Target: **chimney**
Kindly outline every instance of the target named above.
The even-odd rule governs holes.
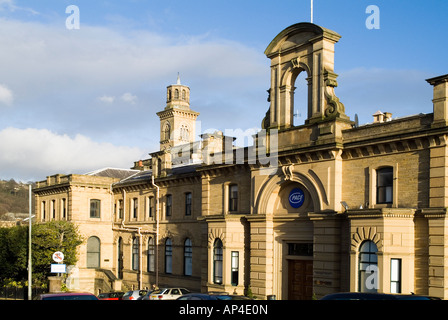
[[[448,125],[448,74],[446,75],[440,76],[433,78],[425,80],[434,87],[433,92],[433,127],[440,127]]]
[[[384,121],[384,113],[382,113],[382,112],[378,110],[377,112],[373,114],[374,119],[374,123],[380,123]]]
[[[392,119],[392,113],[388,112],[384,112],[384,113],[378,110],[375,114],[373,114],[374,119],[374,123],[380,123],[393,120]]]
[[[392,113],[388,112],[384,112],[384,121],[391,121],[392,119]]]

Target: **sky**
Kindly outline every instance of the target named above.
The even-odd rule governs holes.
[[[13,179],[24,182],[45,180],[47,175],[76,173],[81,174],[105,167],[130,168],[136,160],[144,159],[159,148],[159,119],[156,114],[166,106],[166,87],[175,83],[179,74],[182,83],[190,87],[191,109],[200,113],[196,133],[217,130],[225,132],[250,132],[260,128],[262,119],[269,107],[266,90],[270,87],[270,61],[264,54],[265,49],[278,33],[292,24],[311,21],[311,0],[228,0],[224,1],[212,0],[94,0],[0,0],[0,179]],[[358,115],[360,124],[370,123],[376,110],[391,112],[396,117],[432,112],[432,87],[424,80],[448,73],[446,22],[448,15],[448,0],[313,0],[313,23],[340,33],[342,37],[335,46],[335,72],[339,75],[336,93],[351,119]],[[295,124],[303,123],[306,112],[297,102]],[[371,4],[378,8],[373,21],[373,11],[367,10]],[[303,86],[296,84],[298,97]]]

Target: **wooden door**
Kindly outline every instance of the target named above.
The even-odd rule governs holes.
[[[313,260],[288,260],[288,300],[311,300],[313,293]]]

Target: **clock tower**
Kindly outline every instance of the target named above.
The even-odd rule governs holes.
[[[177,77],[177,83],[167,87],[167,97],[166,106],[164,110],[157,113],[160,119],[160,150],[167,150],[174,146],[194,142],[195,138],[195,134],[196,120],[199,114],[199,113],[190,109],[190,87],[181,84],[179,76]]]

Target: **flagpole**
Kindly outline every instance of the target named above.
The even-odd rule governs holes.
[[[313,0],[311,0],[311,23],[313,23]]]

